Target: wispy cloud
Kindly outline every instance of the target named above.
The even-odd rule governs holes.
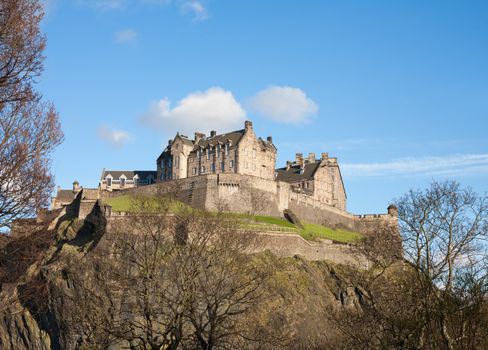
[[[112,129],[105,125],[103,125],[98,128],[98,136],[103,140],[107,142],[112,146],[117,149],[122,148],[126,143],[132,139],[132,135],[128,132],[124,130],[116,130]]]
[[[90,7],[103,11],[108,10],[122,9],[126,7],[129,1],[125,0],[77,0],[77,4]]]
[[[209,13],[207,8],[205,5],[203,0],[75,0],[77,4],[93,8],[99,11],[118,10],[126,9],[130,7],[141,5],[148,5],[167,6],[172,5],[180,10],[184,14],[190,15],[193,21],[198,22],[203,21],[209,18]],[[43,2],[48,3],[56,0],[42,0]]]
[[[304,91],[298,88],[286,86],[271,86],[259,92],[249,100],[249,105],[251,109],[265,117],[277,122],[284,123],[297,124],[307,122],[312,115],[316,114],[318,110],[318,106],[313,100],[308,97]]]
[[[345,139],[312,142],[299,139],[295,140],[291,142],[281,142],[280,147],[288,148],[296,150],[300,150],[304,151],[309,150],[336,150],[350,150],[370,148],[376,148],[384,145],[385,141],[381,139],[377,138],[347,138]]]
[[[135,42],[138,36],[138,33],[133,29],[129,28],[129,29],[120,30],[114,34],[114,38],[115,42],[120,44],[133,43]]]
[[[343,173],[348,176],[355,177],[382,176],[388,177],[391,176],[402,176],[421,175],[425,176],[440,175],[448,176],[463,175],[479,175],[488,174],[488,154],[459,154],[455,155],[440,157],[436,156],[403,158],[383,163],[372,163],[342,164]]]
[[[174,108],[172,108],[169,99],[165,98],[151,103],[148,111],[143,114],[139,119],[144,125],[154,130],[155,129],[172,133],[176,130],[187,134],[196,131],[200,131],[207,132],[213,129],[218,130],[230,130],[237,127],[242,126],[246,113],[239,103],[235,99],[232,93],[219,87],[214,87],[202,92],[198,91],[189,94],[178,102]]]
[[[191,0],[193,1],[183,1],[181,4],[181,9],[183,13],[192,15],[194,21],[203,21],[207,19],[208,19],[208,12],[205,6],[199,1]]]

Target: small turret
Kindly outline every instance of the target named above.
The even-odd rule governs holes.
[[[73,192],[76,193],[80,192],[81,188],[78,181],[75,180],[73,183]]]
[[[387,209],[388,214],[392,216],[398,216],[398,210],[397,206],[393,205],[395,204],[390,204]]]

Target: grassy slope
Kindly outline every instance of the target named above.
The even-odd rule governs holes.
[[[358,233],[341,229],[336,230],[320,225],[304,222],[304,229],[300,229],[288,221],[283,219],[269,216],[234,213],[227,213],[232,217],[240,218],[243,222],[243,227],[247,227],[252,228],[261,227],[271,230],[280,231],[280,228],[285,228],[287,232],[295,232],[301,235],[304,239],[309,240],[328,239],[343,243],[348,243],[357,241],[361,239],[361,235]],[[111,205],[113,211],[126,211],[128,212],[135,211],[133,197],[127,195],[108,199],[103,202]],[[179,201],[172,201],[169,211],[174,213],[189,207]]]

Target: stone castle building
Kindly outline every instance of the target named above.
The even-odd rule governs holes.
[[[156,170],[137,171],[103,170],[97,189],[82,189],[76,181],[71,190],[59,190],[52,203],[53,209],[66,207],[75,198],[79,197],[81,217],[88,213],[97,200],[135,193],[154,195],[172,194],[179,200],[193,207],[213,211],[218,210],[286,217],[286,212],[292,211],[302,220],[332,227],[342,227],[350,230],[363,231],[376,228],[379,222],[395,222],[396,216],[393,209],[389,207],[387,214],[355,215],[347,211],[347,198],[339,164],[336,157],[329,157],[328,153],[321,153],[320,159],[310,152],[306,158],[302,153],[297,153],[294,161],[287,161],[284,167],[276,168],[277,149],[269,135],[265,140],[255,134],[251,121],[245,121],[243,129],[220,134],[212,130],[209,136],[196,132],[193,140],[178,133],[167,145],[157,159]]]
[[[169,140],[168,145],[157,159],[157,172],[159,181],[165,181],[198,176],[204,174],[223,174],[227,173],[256,176],[268,179],[273,179],[275,172],[275,167],[277,148],[272,144],[272,139],[269,135],[266,141],[256,136],[253,129],[251,121],[245,121],[244,129],[218,135],[212,130],[209,137],[202,133],[196,132],[193,140],[178,133],[173,140]]]
[[[330,158],[327,153],[322,153],[320,159],[316,159],[315,154],[311,152],[306,159],[301,153],[297,153],[295,161],[288,161],[286,167],[276,169],[276,160],[277,150],[272,141],[272,137],[268,136],[265,140],[255,135],[251,121],[246,121],[243,129],[219,135],[213,130],[208,137],[204,133],[196,132],[193,140],[177,133],[174,139],[168,141],[168,145],[157,159],[157,177],[159,182],[188,178],[209,174],[235,174],[255,176],[264,179],[280,181],[290,183],[294,189],[310,196],[322,203],[344,210],[346,209],[346,194],[337,158]]]

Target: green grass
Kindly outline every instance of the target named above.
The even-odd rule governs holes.
[[[362,237],[359,233],[346,230],[342,229],[336,229],[336,230],[320,225],[308,223],[303,223],[304,229],[300,231],[300,235],[307,240],[328,239],[339,242],[344,243],[350,243],[359,241]]]
[[[362,236],[358,233],[346,230],[340,229],[335,230],[325,226],[303,222],[304,229],[300,229],[285,219],[269,216],[238,213],[225,213],[227,216],[241,220],[243,228],[258,229],[261,227],[277,231],[296,232],[300,234],[304,239],[312,241],[320,239],[329,239],[337,242],[346,243],[351,243],[359,241]],[[145,206],[150,210],[161,211],[164,205],[169,205],[168,209],[170,213],[179,213],[183,211],[194,210],[185,204],[176,200],[169,200],[166,202],[156,198],[145,197]],[[104,202],[112,206],[112,211],[125,212],[134,212],[138,211],[137,199],[129,195],[122,195],[124,196],[115,197],[104,200]],[[285,230],[280,230],[280,228],[288,228]]]
[[[231,216],[239,218],[248,221],[270,225],[274,225],[282,227],[296,228],[296,226],[286,220],[279,218],[269,216],[257,215],[246,214],[236,213],[230,213]]]
[[[170,199],[163,201],[158,198],[145,197],[140,201],[136,198],[129,195],[120,196],[107,199],[106,198],[103,202],[112,206],[112,210],[119,212],[136,212],[142,209],[142,208],[146,208],[150,211],[162,211],[167,204],[169,213],[177,213],[187,209],[190,207],[179,201]]]

